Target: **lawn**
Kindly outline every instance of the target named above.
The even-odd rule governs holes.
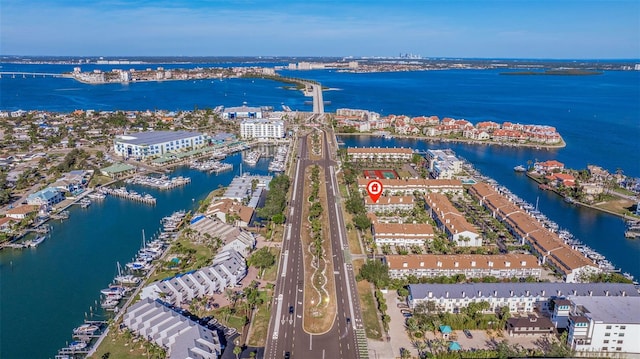
[[[275,255],[276,261],[272,267],[266,268],[262,276],[262,280],[270,282],[275,282],[277,277],[278,265],[279,267],[280,252],[278,248],[271,247],[269,250],[271,253]]]
[[[356,283],[357,285],[362,311],[364,325],[367,338],[377,340],[382,340],[382,331],[381,331],[375,299],[372,293],[370,284],[365,280]],[[360,268],[363,264],[363,260],[355,260],[353,263],[355,273],[359,273]]]
[[[148,342],[140,339],[133,339],[130,335],[126,335],[116,329],[110,331],[92,357],[97,359],[102,358],[134,359],[147,358],[165,358],[165,355],[147,356],[147,346],[149,346]]]
[[[251,328],[249,333],[249,337],[247,341],[247,346],[260,347],[265,346],[267,332],[268,332],[269,321],[271,316],[270,306],[271,302],[270,301],[266,301],[258,307],[254,314],[253,321],[251,324]],[[270,293],[269,297],[272,295]]]

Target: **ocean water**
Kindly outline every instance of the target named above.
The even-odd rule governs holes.
[[[373,137],[342,137],[347,146],[400,146],[418,148],[452,148],[483,172],[509,188],[520,197],[538,206],[543,213],[627,272],[640,279],[640,242],[623,238],[624,222],[619,218],[596,211],[569,205],[552,193],[539,191],[533,181],[513,172],[513,167],[531,160],[556,159],[573,168],[584,168],[589,164],[600,165],[612,171],[621,168],[628,175],[640,177],[640,71],[608,72],[598,76],[502,76],[491,70],[458,70],[390,73],[353,74],[324,70],[320,71],[283,71],[283,75],[313,79],[330,88],[324,95],[326,112],[341,108],[364,108],[383,114],[433,115],[466,119],[473,122],[488,120],[552,125],[556,127],[568,144],[565,148],[551,150],[432,142],[396,138],[389,140]],[[212,176],[180,169],[176,174],[190,175],[194,181],[188,186],[168,193],[139,188],[158,197],[158,206],[150,207],[113,198],[85,209],[74,209],[68,222],[55,223],[51,238],[34,250],[0,252],[0,358],[51,358],[70,338],[71,330],[81,323],[98,296],[98,292],[114,277],[116,261],[127,263],[139,248],[142,228],[149,236],[158,229],[160,218],[178,209],[191,208],[211,190],[230,183],[232,172]],[[272,106],[278,110],[283,103],[295,110],[312,111],[300,91],[285,90],[280,82],[255,79],[176,81],[99,85],[82,84],[70,79],[3,76],[0,80],[0,110],[45,110],[65,112],[81,109],[108,110],[188,110],[240,105],[244,102],[251,106]],[[2,63],[0,71],[48,72],[57,73],[73,70],[73,65],[19,65]],[[145,68],[159,65],[93,66],[82,69]],[[262,162],[253,172],[264,173],[267,162]],[[209,65],[168,65],[164,68],[205,66]],[[240,156],[228,158],[237,164]]]

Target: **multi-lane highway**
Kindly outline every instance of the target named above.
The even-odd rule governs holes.
[[[327,134],[324,133],[323,156],[321,160],[311,161],[308,156],[307,136],[300,137],[293,184],[293,191],[288,210],[278,276],[276,284],[272,313],[265,350],[265,358],[283,358],[287,354],[292,358],[332,358],[367,358],[366,340],[353,270],[349,256],[345,225],[339,202],[339,190],[336,178],[336,163],[332,160]],[[316,164],[324,169],[327,200],[325,212],[329,220],[328,232],[332,251],[333,273],[325,273],[334,276],[336,286],[337,314],[329,331],[322,334],[311,334],[304,331],[303,324],[304,267],[301,241],[302,211],[304,202],[303,193],[305,167]]]

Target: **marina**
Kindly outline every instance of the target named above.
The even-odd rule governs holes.
[[[203,171],[208,171],[209,173],[213,173],[217,174],[226,171],[233,170],[233,164],[226,163],[213,159],[207,160],[195,160],[190,163],[189,167],[196,170]]]
[[[288,152],[288,146],[282,145],[277,148],[274,158],[269,165],[268,170],[274,172],[283,172],[285,169]]]
[[[126,187],[114,188],[107,187],[101,189],[107,194],[117,197],[127,199],[133,201],[151,205],[155,205],[157,201],[156,198],[149,194],[140,194],[137,192],[132,190],[130,191],[125,188]]]
[[[136,175],[138,176],[131,177],[125,180],[125,183],[130,184],[136,184],[148,187],[150,187],[162,190],[167,190],[179,187],[184,186],[191,183],[191,179],[188,177],[176,176],[178,177],[169,177],[165,175],[160,177],[142,176]]]
[[[243,162],[244,162],[249,165],[254,166],[258,163],[262,154],[260,151],[251,151],[244,155],[243,158]]]

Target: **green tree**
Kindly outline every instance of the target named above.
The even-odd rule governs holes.
[[[356,279],[360,280],[365,279],[371,283],[377,288],[383,288],[388,286],[390,280],[388,271],[388,267],[380,261],[376,260],[368,260],[361,268]]]
[[[239,356],[242,352],[242,348],[238,346],[235,346],[233,350],[234,355],[235,353],[236,359],[240,358],[239,357]]]

